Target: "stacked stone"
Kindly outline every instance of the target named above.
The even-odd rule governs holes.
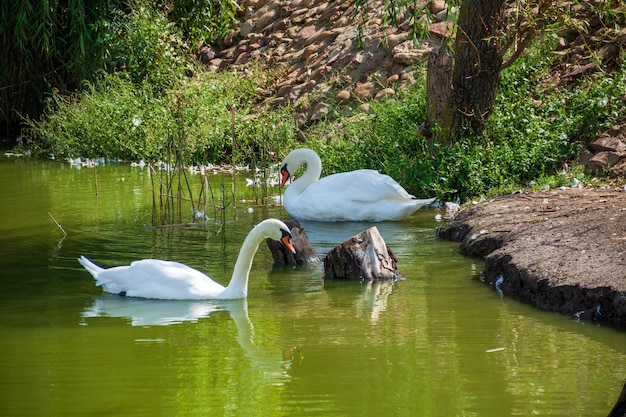
[[[273,88],[273,94],[258,107],[292,105],[297,112],[295,119],[301,127],[331,117],[331,104],[346,105],[366,102],[371,99],[394,95],[403,84],[413,82],[413,68],[425,58],[430,50],[439,44],[441,38],[452,33],[451,17],[447,12],[445,1],[424,2],[424,6],[429,8],[431,19],[426,21],[431,37],[416,44],[410,37],[410,28],[407,20],[398,27],[383,27],[383,1],[371,1],[361,16],[351,1],[339,2],[320,0],[247,0],[242,3],[244,12],[237,27],[224,39],[222,49],[218,51],[206,46],[201,47],[201,60],[216,70],[246,66],[256,62],[273,67],[281,74]]]

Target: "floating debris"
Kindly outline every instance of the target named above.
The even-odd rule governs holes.
[[[503,295],[503,292],[501,288],[501,284],[502,285],[504,281],[504,278],[501,274],[496,280],[494,283],[494,287],[502,299]]]
[[[600,309],[600,305],[597,305],[596,307],[585,310],[580,311],[574,314],[573,318],[578,321],[591,320],[598,320],[602,315]]]

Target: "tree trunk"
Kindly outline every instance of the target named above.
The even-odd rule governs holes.
[[[452,122],[452,116],[456,109],[453,104],[452,99],[452,72],[454,60],[452,53],[444,43],[440,47],[433,49],[429,56],[427,71],[427,110],[426,121],[420,128],[421,133],[430,138],[435,133],[431,129],[444,126],[450,126]]]
[[[504,20],[502,16],[504,0],[467,0],[461,4],[458,20],[452,74],[452,88],[447,105],[440,104],[440,98],[436,104],[428,103],[428,117],[434,117],[436,121],[426,120],[432,125],[436,123],[439,141],[446,143],[458,136],[462,129],[467,126],[475,133],[481,133],[486,119],[492,111],[501,77],[502,59],[500,54],[499,33]],[[445,55],[445,51],[439,50],[436,55],[430,59],[434,62],[429,67],[430,72],[434,69],[438,71],[432,80],[434,86],[440,88],[444,98],[448,96],[448,82],[444,64],[450,61]],[[440,93],[431,91],[429,86],[429,100],[436,98]],[[430,110],[435,105],[441,109],[431,114]]]
[[[323,259],[325,279],[338,279],[368,281],[377,280],[393,280],[398,279],[399,275],[397,268],[397,259],[391,250],[384,241],[377,228],[373,226],[342,243],[327,253]]]
[[[280,265],[289,265],[294,266],[312,264],[318,264],[321,262],[315,250],[310,243],[304,230],[298,220],[292,221],[284,221],[291,231],[292,237],[292,243],[296,251],[296,255],[290,251],[281,243],[271,239],[266,240],[268,247],[270,250],[275,264]]]

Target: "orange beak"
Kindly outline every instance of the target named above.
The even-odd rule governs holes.
[[[282,238],[281,237],[281,241],[294,255],[296,252],[292,242],[292,238],[290,234],[286,233],[285,232]]]
[[[280,172],[281,176],[281,184],[280,182],[281,187],[285,185],[285,184],[288,180],[290,176],[290,174],[288,170],[287,171],[287,166],[286,164],[281,168]]]

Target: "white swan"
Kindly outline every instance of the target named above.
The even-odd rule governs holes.
[[[285,184],[289,178],[301,165],[306,164],[307,168],[304,174],[288,186],[284,193],[284,207],[293,218],[304,220],[333,222],[340,221],[397,221],[402,220],[423,206],[432,203],[436,199],[417,199],[390,177],[370,169],[364,169],[330,175],[320,179],[321,169],[321,159],[312,149],[302,148],[293,151],[284,159],[281,170],[281,186]]]
[[[109,268],[101,268],[82,255],[79,259],[79,263],[96,279],[96,285],[101,285],[106,292],[133,297],[160,299],[238,299],[247,297],[248,280],[253,258],[261,242],[268,238],[282,242],[288,249],[296,253],[291,241],[292,237],[288,227],[281,221],[274,219],[266,219],[252,229],[242,244],[234,269],[230,283],[225,287],[214,281],[202,272],[180,263],[176,262],[152,259],[146,259],[133,262],[129,265]]]

